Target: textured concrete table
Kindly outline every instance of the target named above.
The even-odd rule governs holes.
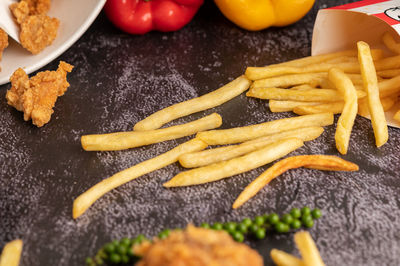
[[[39,129],[23,121],[22,114],[6,104],[5,94],[10,84],[0,86],[0,184],[0,249],[8,241],[21,237],[24,241],[22,265],[82,265],[86,256],[92,255],[108,240],[145,233],[149,237],[164,228],[182,227],[191,222],[239,221],[243,218],[270,212],[282,213],[304,205],[321,208],[324,215],[310,231],[319,246],[323,258],[328,265],[400,265],[400,240],[400,129],[389,128],[390,141],[379,150],[375,146],[370,121],[359,117],[355,123],[348,154],[344,158],[360,164],[360,171],[356,173],[338,173],[301,169],[291,171],[274,181],[247,204],[234,212],[230,206],[241,190],[268,166],[218,182],[187,188],[164,189],[161,184],[183,170],[177,163],[144,176],[112,191],[95,203],[82,217],[75,221],[71,217],[73,199],[94,184],[116,172],[166,151],[189,138],[118,152],[84,152],[80,145],[80,136],[84,134],[130,130],[135,123],[159,109],[213,90],[242,74],[247,66],[260,66],[309,55],[313,24],[318,9],[344,3],[348,1],[317,1],[312,11],[298,23],[284,28],[273,28],[260,32],[247,32],[236,27],[223,17],[211,1],[207,1],[191,23],[180,31],[173,33],[152,33],[142,36],[127,35],[114,28],[102,14],[79,41],[58,59],[48,65],[45,69],[55,69],[59,60],[64,60],[76,66],[69,78],[71,86],[65,95],[58,100],[50,123]],[[170,125],[189,121],[215,111],[224,116],[223,128],[247,125],[292,116],[292,113],[269,113],[266,102],[241,95],[220,107],[174,121]],[[272,235],[261,241],[248,241],[264,256],[266,265],[272,265],[268,252],[274,247],[297,254],[292,234]],[[334,143],[335,126],[331,126],[316,140],[308,143],[293,154],[337,154]]]

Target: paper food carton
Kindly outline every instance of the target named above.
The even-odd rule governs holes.
[[[386,49],[382,42],[383,33],[390,32],[397,42],[400,42],[400,0],[365,0],[340,6],[323,9],[318,12],[313,32],[312,45],[312,55],[323,54],[342,50],[355,49],[357,41],[365,41],[372,47]],[[400,104],[396,103],[386,114],[388,125],[395,127],[400,128],[400,123],[394,120],[393,116],[395,112],[400,109]]]

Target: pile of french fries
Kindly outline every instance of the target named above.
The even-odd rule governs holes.
[[[196,134],[195,138],[184,143],[163,154],[149,160],[142,162],[101,181],[75,199],[73,205],[73,217],[78,218],[98,199],[111,190],[129,181],[178,161],[184,167],[192,169],[180,173],[164,184],[164,187],[190,186],[219,180],[239,174],[270,163],[283,157],[303,146],[305,141],[314,140],[322,134],[324,127],[334,124],[334,114],[340,114],[336,129],[335,137],[336,147],[341,154],[347,154],[353,124],[357,114],[370,115],[377,146],[381,146],[388,141],[388,131],[384,112],[394,105],[400,92],[400,55],[385,58],[383,50],[372,49],[364,42],[358,42],[356,50],[345,51],[322,55],[307,57],[264,67],[248,67],[244,75],[237,78],[219,89],[199,97],[167,107],[138,122],[130,132],[121,132],[99,135],[86,135],[81,138],[82,147],[86,150],[93,151],[118,150],[132,148]],[[215,113],[189,123],[164,128],[160,128],[172,120],[221,105],[247,90],[247,96],[269,100],[269,106],[272,112],[292,111],[301,116],[288,118],[242,127],[221,130],[217,129],[222,123],[222,117]],[[277,163],[260,176],[243,191],[232,207],[237,208],[253,196],[271,180],[286,170],[303,166],[320,170],[353,171],[358,170],[358,166],[337,157],[318,155],[290,157]],[[394,41],[392,36],[385,34],[383,41],[391,52],[399,54],[400,45]],[[205,150],[207,146],[219,146]],[[400,118],[400,110],[395,117]]]
[[[275,264],[281,266],[323,266],[325,265],[321,257],[318,249],[314,241],[309,233],[305,231],[301,231],[296,233],[295,233],[294,237],[295,243],[300,252],[302,257],[301,259],[297,257],[280,250],[276,249],[271,249],[270,255]]]

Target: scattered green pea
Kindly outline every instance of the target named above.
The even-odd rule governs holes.
[[[243,242],[244,240],[244,236],[241,232],[237,231],[234,231],[231,235],[234,240],[238,242]]]
[[[245,225],[247,227],[248,227],[252,224],[252,220],[249,218],[244,218],[241,223]]]
[[[292,208],[290,212],[291,216],[296,219],[296,218],[300,218],[301,217],[301,213],[300,209],[296,208]]]
[[[221,223],[217,222],[212,225],[212,229],[217,230],[222,230],[223,229],[223,225]]]
[[[117,264],[121,262],[121,257],[120,255],[116,253],[112,253],[109,258],[110,262],[114,264]]]
[[[254,219],[254,224],[259,225],[257,226],[262,226],[265,222],[264,217],[262,216],[256,216]]]
[[[120,255],[124,255],[127,254],[128,249],[127,247],[123,245],[118,245],[120,246],[117,246],[115,251]]]
[[[137,244],[141,244],[142,242],[146,240],[146,238],[143,234],[139,234],[136,238],[135,240],[137,241]]]
[[[304,215],[309,215],[311,212],[310,208],[308,207],[304,207],[301,209],[301,213],[304,217]]]
[[[310,228],[314,225],[314,221],[311,219],[306,220],[308,221],[303,222],[304,226],[308,228]]]
[[[293,221],[293,217],[289,214],[284,214],[281,219],[282,222],[289,225]]]
[[[263,228],[259,228],[255,233],[256,238],[259,239],[264,239],[266,234],[266,230]]]
[[[128,238],[125,237],[120,240],[120,244],[124,245],[128,247],[131,245],[131,240]]]
[[[270,213],[268,220],[271,225],[273,225],[279,222],[279,217],[276,213],[272,213],[271,215]]]
[[[123,255],[121,258],[121,262],[124,264],[128,264],[130,260],[128,256],[127,255]]]
[[[295,219],[291,222],[290,227],[294,229],[298,229],[300,228],[302,224],[300,220],[296,219]]]
[[[289,225],[286,224],[282,222],[279,222],[275,224],[275,230],[279,233],[284,233],[288,232],[290,228]]]
[[[310,223],[308,222],[313,220],[313,219],[311,215],[312,214],[307,214],[309,215],[303,215],[301,219],[301,220],[304,226],[306,223]]]
[[[243,234],[246,234],[248,232],[248,228],[245,224],[241,223],[239,224],[238,224],[236,229],[238,229],[236,230]]]
[[[91,265],[95,263],[94,262],[92,258],[91,257],[87,257],[85,260],[85,262],[87,265]]]
[[[210,229],[211,226],[207,223],[203,223],[202,222],[201,227],[206,229]]]
[[[237,224],[234,222],[228,222],[224,224],[224,229],[229,232],[232,232],[236,230]]]
[[[311,213],[311,214],[314,219],[317,219],[321,217],[322,215],[321,210],[317,208],[316,208],[312,210]]]
[[[170,230],[168,229],[166,229],[162,231],[158,234],[158,238],[160,239],[164,239],[168,237],[170,233]]]
[[[255,224],[252,224],[251,226],[250,224],[249,231],[255,234],[256,232],[259,228],[259,226]]]
[[[108,243],[104,246],[104,250],[109,254],[113,253],[115,251],[115,247],[114,243]]]

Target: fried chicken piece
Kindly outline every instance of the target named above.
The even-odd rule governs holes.
[[[45,6],[47,0],[24,0],[10,5],[10,9],[20,26],[20,36],[21,45],[33,54],[37,54],[52,43],[56,37],[60,22],[58,19],[49,17],[44,13],[38,13],[46,9],[40,6]],[[36,11],[31,11],[32,6],[34,6]]]
[[[163,240],[156,239],[153,243],[147,242],[138,246],[134,246],[133,253],[143,257],[136,265],[137,266],[194,266],[223,266],[227,265],[234,266],[263,266],[263,259],[259,254],[246,245],[234,241],[227,232],[200,228],[189,225],[185,231],[174,231],[170,233],[169,237]]]
[[[11,89],[7,91],[6,96],[8,104],[14,107],[18,110],[24,112],[24,120],[27,121],[31,118],[34,125],[40,127],[49,122],[50,119],[53,112],[53,108],[58,96],[62,96],[69,86],[69,84],[66,79],[67,73],[72,71],[73,66],[65,62],[61,61],[56,71],[46,71],[38,73],[30,79],[23,69],[19,68],[13,74],[10,79],[12,85]]]
[[[29,15],[32,15],[45,14],[49,11],[51,3],[51,0],[21,0],[28,3],[29,9]]]
[[[8,36],[6,32],[0,28],[0,60],[1,62],[3,50],[7,47],[9,43],[8,42]]]

